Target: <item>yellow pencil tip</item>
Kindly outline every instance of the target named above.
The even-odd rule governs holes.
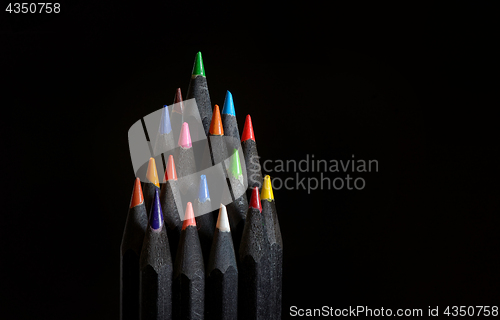
[[[159,182],[156,166],[154,158],[150,158],[148,165],[147,174],[146,172],[146,177],[151,183],[155,184],[158,188],[160,187]]]
[[[269,175],[266,175],[264,178],[263,184],[261,192],[261,200],[266,200],[270,201],[274,200],[273,192],[272,187],[271,180]]]

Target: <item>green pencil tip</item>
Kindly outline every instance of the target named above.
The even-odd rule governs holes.
[[[198,52],[196,56],[193,68],[192,75],[195,76],[202,75],[200,76],[205,76],[205,72],[201,52]]]
[[[242,170],[239,155],[239,153],[237,149],[234,149],[234,151],[230,166],[230,172],[236,179],[240,179],[241,176],[242,178]]]

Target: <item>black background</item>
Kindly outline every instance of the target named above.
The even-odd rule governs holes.
[[[422,308],[452,305],[500,305],[498,176],[498,117],[493,115],[499,101],[491,95],[497,91],[494,22],[489,6],[475,4],[464,7],[385,6],[358,7],[300,5],[177,3],[153,5],[137,2],[70,1],[61,3],[61,14],[1,14],[2,118],[4,184],[2,222],[2,314],[16,313],[16,319],[118,319],[119,307],[119,247],[134,178],[126,132],[136,120],[172,102],[177,86],[186,94],[195,53],[202,51],[212,103],[222,106],[226,90],[232,92],[241,133],[246,114],[251,114],[261,160],[301,160],[314,154],[315,159],[377,159],[380,172],[359,174],[367,182],[364,190],[274,190],[284,244],[283,318],[293,304],[301,308],[368,306],[375,308]],[[293,172],[282,173],[264,172],[283,179],[296,176]],[[301,177],[320,177],[317,173],[301,173]]]

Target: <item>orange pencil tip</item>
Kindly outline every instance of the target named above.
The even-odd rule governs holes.
[[[213,135],[224,135],[223,128],[220,113],[218,105],[215,105],[214,109],[211,123],[209,132]]]
[[[144,200],[142,190],[141,183],[139,178],[136,178],[134,186],[134,188],[131,201],[130,208],[132,208],[143,203]]]

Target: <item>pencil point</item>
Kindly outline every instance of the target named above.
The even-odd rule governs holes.
[[[262,213],[262,209],[259,195],[259,191],[258,187],[254,187],[254,188],[252,191],[250,203],[250,207],[253,208],[258,209],[260,213],[261,211]]]
[[[211,122],[209,133],[212,135],[223,135],[223,128],[220,114],[218,105],[215,105]]]
[[[266,175],[264,178],[263,184],[261,192],[261,200],[266,200],[270,201],[274,200],[274,199],[271,180],[269,175]]]
[[[196,56],[193,68],[192,75],[193,77],[196,76],[200,75],[205,77],[205,72],[201,52],[198,52]]]
[[[175,166],[174,159],[172,155],[169,155],[167,166],[164,178],[164,181],[173,180],[177,180],[177,176]]]
[[[200,180],[199,194],[198,198],[201,203],[205,203],[208,200],[210,200],[210,197],[207,183],[206,176],[207,175],[201,175]]]
[[[185,219],[183,223],[182,230],[186,229],[189,226],[196,226],[196,223],[193,210],[192,203],[190,202],[188,202],[186,208],[185,215]]]
[[[226,94],[223,107],[222,113],[224,114],[228,114],[234,116],[235,116],[234,104],[233,101],[232,94],[228,91],[227,90]]]
[[[181,114],[183,113],[183,108],[184,108],[182,96],[180,87],[179,89],[178,87],[174,100],[174,104],[172,112],[175,112]]]
[[[163,215],[161,206],[160,201],[158,189],[155,189],[155,193],[154,200],[152,206],[150,210],[150,221],[149,221],[151,228],[155,230],[159,230],[162,227],[163,223]]]
[[[226,205],[225,207],[222,203],[220,207],[217,223],[216,226],[220,231],[227,232],[231,231],[230,230],[230,227],[227,214]]]
[[[237,149],[234,149],[232,159],[231,157],[230,172],[234,178],[239,179],[242,177],[242,171],[241,164],[239,156],[239,153]]]
[[[162,110],[162,115],[160,127],[160,134],[166,134],[170,133],[172,129],[171,126],[170,118],[169,114],[168,105],[164,105],[163,112]]]
[[[132,198],[130,208],[132,208],[143,203],[144,201],[141,184],[139,178],[136,178],[134,186]]]
[[[192,145],[192,143],[189,130],[189,126],[187,122],[184,122],[182,126],[181,131],[179,136],[178,145],[184,148],[190,148]]]
[[[242,137],[241,141],[243,142],[249,139],[251,139],[255,141],[254,133],[251,119],[250,115],[247,115],[244,126]]]
[[[155,159],[151,157],[148,164],[148,168],[147,170],[146,177],[148,180],[159,188],[159,183],[157,171],[155,161]]]

